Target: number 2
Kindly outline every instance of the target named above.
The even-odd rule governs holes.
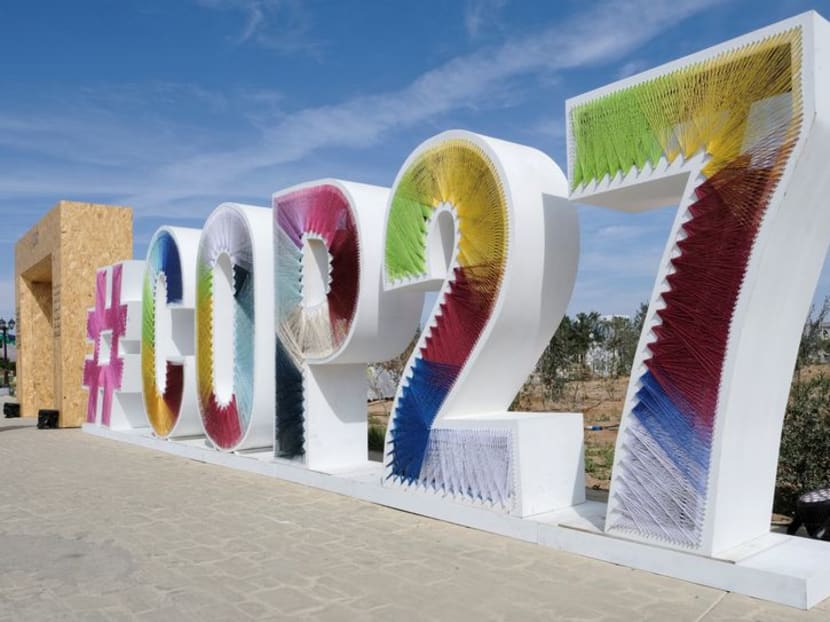
[[[519,451],[531,451],[519,437],[532,417],[505,412],[562,318],[573,287],[578,255],[578,225],[574,208],[561,198],[566,192],[564,175],[547,156],[530,148],[466,132],[446,132],[423,143],[405,162],[394,185],[387,217],[385,247],[385,280],[387,289],[418,290],[439,289],[438,298],[398,388],[386,442],[386,460],[391,481],[412,484],[501,507],[524,516],[543,505],[568,505],[574,502],[572,494],[565,501],[552,481],[545,499],[532,499],[525,481],[534,469],[549,475],[544,456],[533,468],[520,468]],[[570,425],[571,452],[568,458],[576,465],[581,447],[581,417],[562,416],[552,423]],[[558,431],[546,429],[541,435],[554,444]],[[534,423],[550,421],[541,416]]]

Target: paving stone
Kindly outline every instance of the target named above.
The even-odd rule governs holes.
[[[563,553],[277,480],[195,462],[86,435],[79,430],[39,431],[31,427],[8,429],[0,419],[0,462],[4,467],[0,488],[0,622],[7,620],[262,620],[508,620],[707,620],[828,620],[830,600],[807,612]]]
[[[367,622],[372,619],[370,614],[366,612],[356,610],[340,604],[335,603],[320,611],[314,613],[309,616],[309,619],[319,622],[342,622],[347,620],[351,622]]]
[[[281,587],[254,593],[252,598],[264,603],[266,605],[284,614],[289,615],[296,614],[300,612],[323,608],[325,604],[306,591],[288,587]]]

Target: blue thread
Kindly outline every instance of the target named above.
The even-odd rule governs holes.
[[[183,295],[182,270],[178,248],[172,236],[166,231],[162,231],[158,238],[153,250],[159,252],[158,268],[165,276],[167,291],[167,303],[181,303]]]
[[[710,451],[709,434],[702,435],[694,423],[695,417],[694,413],[686,414],[671,400],[655,377],[648,371],[640,379],[642,386],[637,394],[638,402],[632,410],[632,413],[658,444],[672,462],[700,495],[704,494],[707,485]]]
[[[412,370],[412,374],[402,392],[395,410],[394,425],[392,431],[392,463],[392,475],[409,482],[418,480],[426,453],[431,427],[436,416],[460,371],[460,367],[416,358]]]
[[[292,358],[279,337],[276,343],[276,368],[277,372],[276,395],[276,448],[278,457],[293,458],[304,454],[304,392],[302,371],[294,363]]]

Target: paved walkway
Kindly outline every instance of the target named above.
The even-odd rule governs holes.
[[[808,613],[539,547],[267,478],[191,461],[86,435],[78,430],[35,430],[31,420],[0,420],[0,620],[225,620],[276,619],[409,621],[414,620],[666,620],[673,622],[704,620],[830,620],[830,600]]]

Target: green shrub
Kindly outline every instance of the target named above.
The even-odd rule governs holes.
[[[380,425],[369,425],[368,430],[368,449],[371,451],[383,451],[385,442],[386,428]]]
[[[806,381],[793,383],[783,427],[775,492],[774,511],[781,514],[794,515],[796,501],[801,494],[814,489],[830,487],[830,378],[820,375]]]
[[[615,446],[613,442],[601,445],[587,445],[585,452],[585,467],[586,473],[599,480],[610,480],[611,476],[611,470],[613,465]]]

